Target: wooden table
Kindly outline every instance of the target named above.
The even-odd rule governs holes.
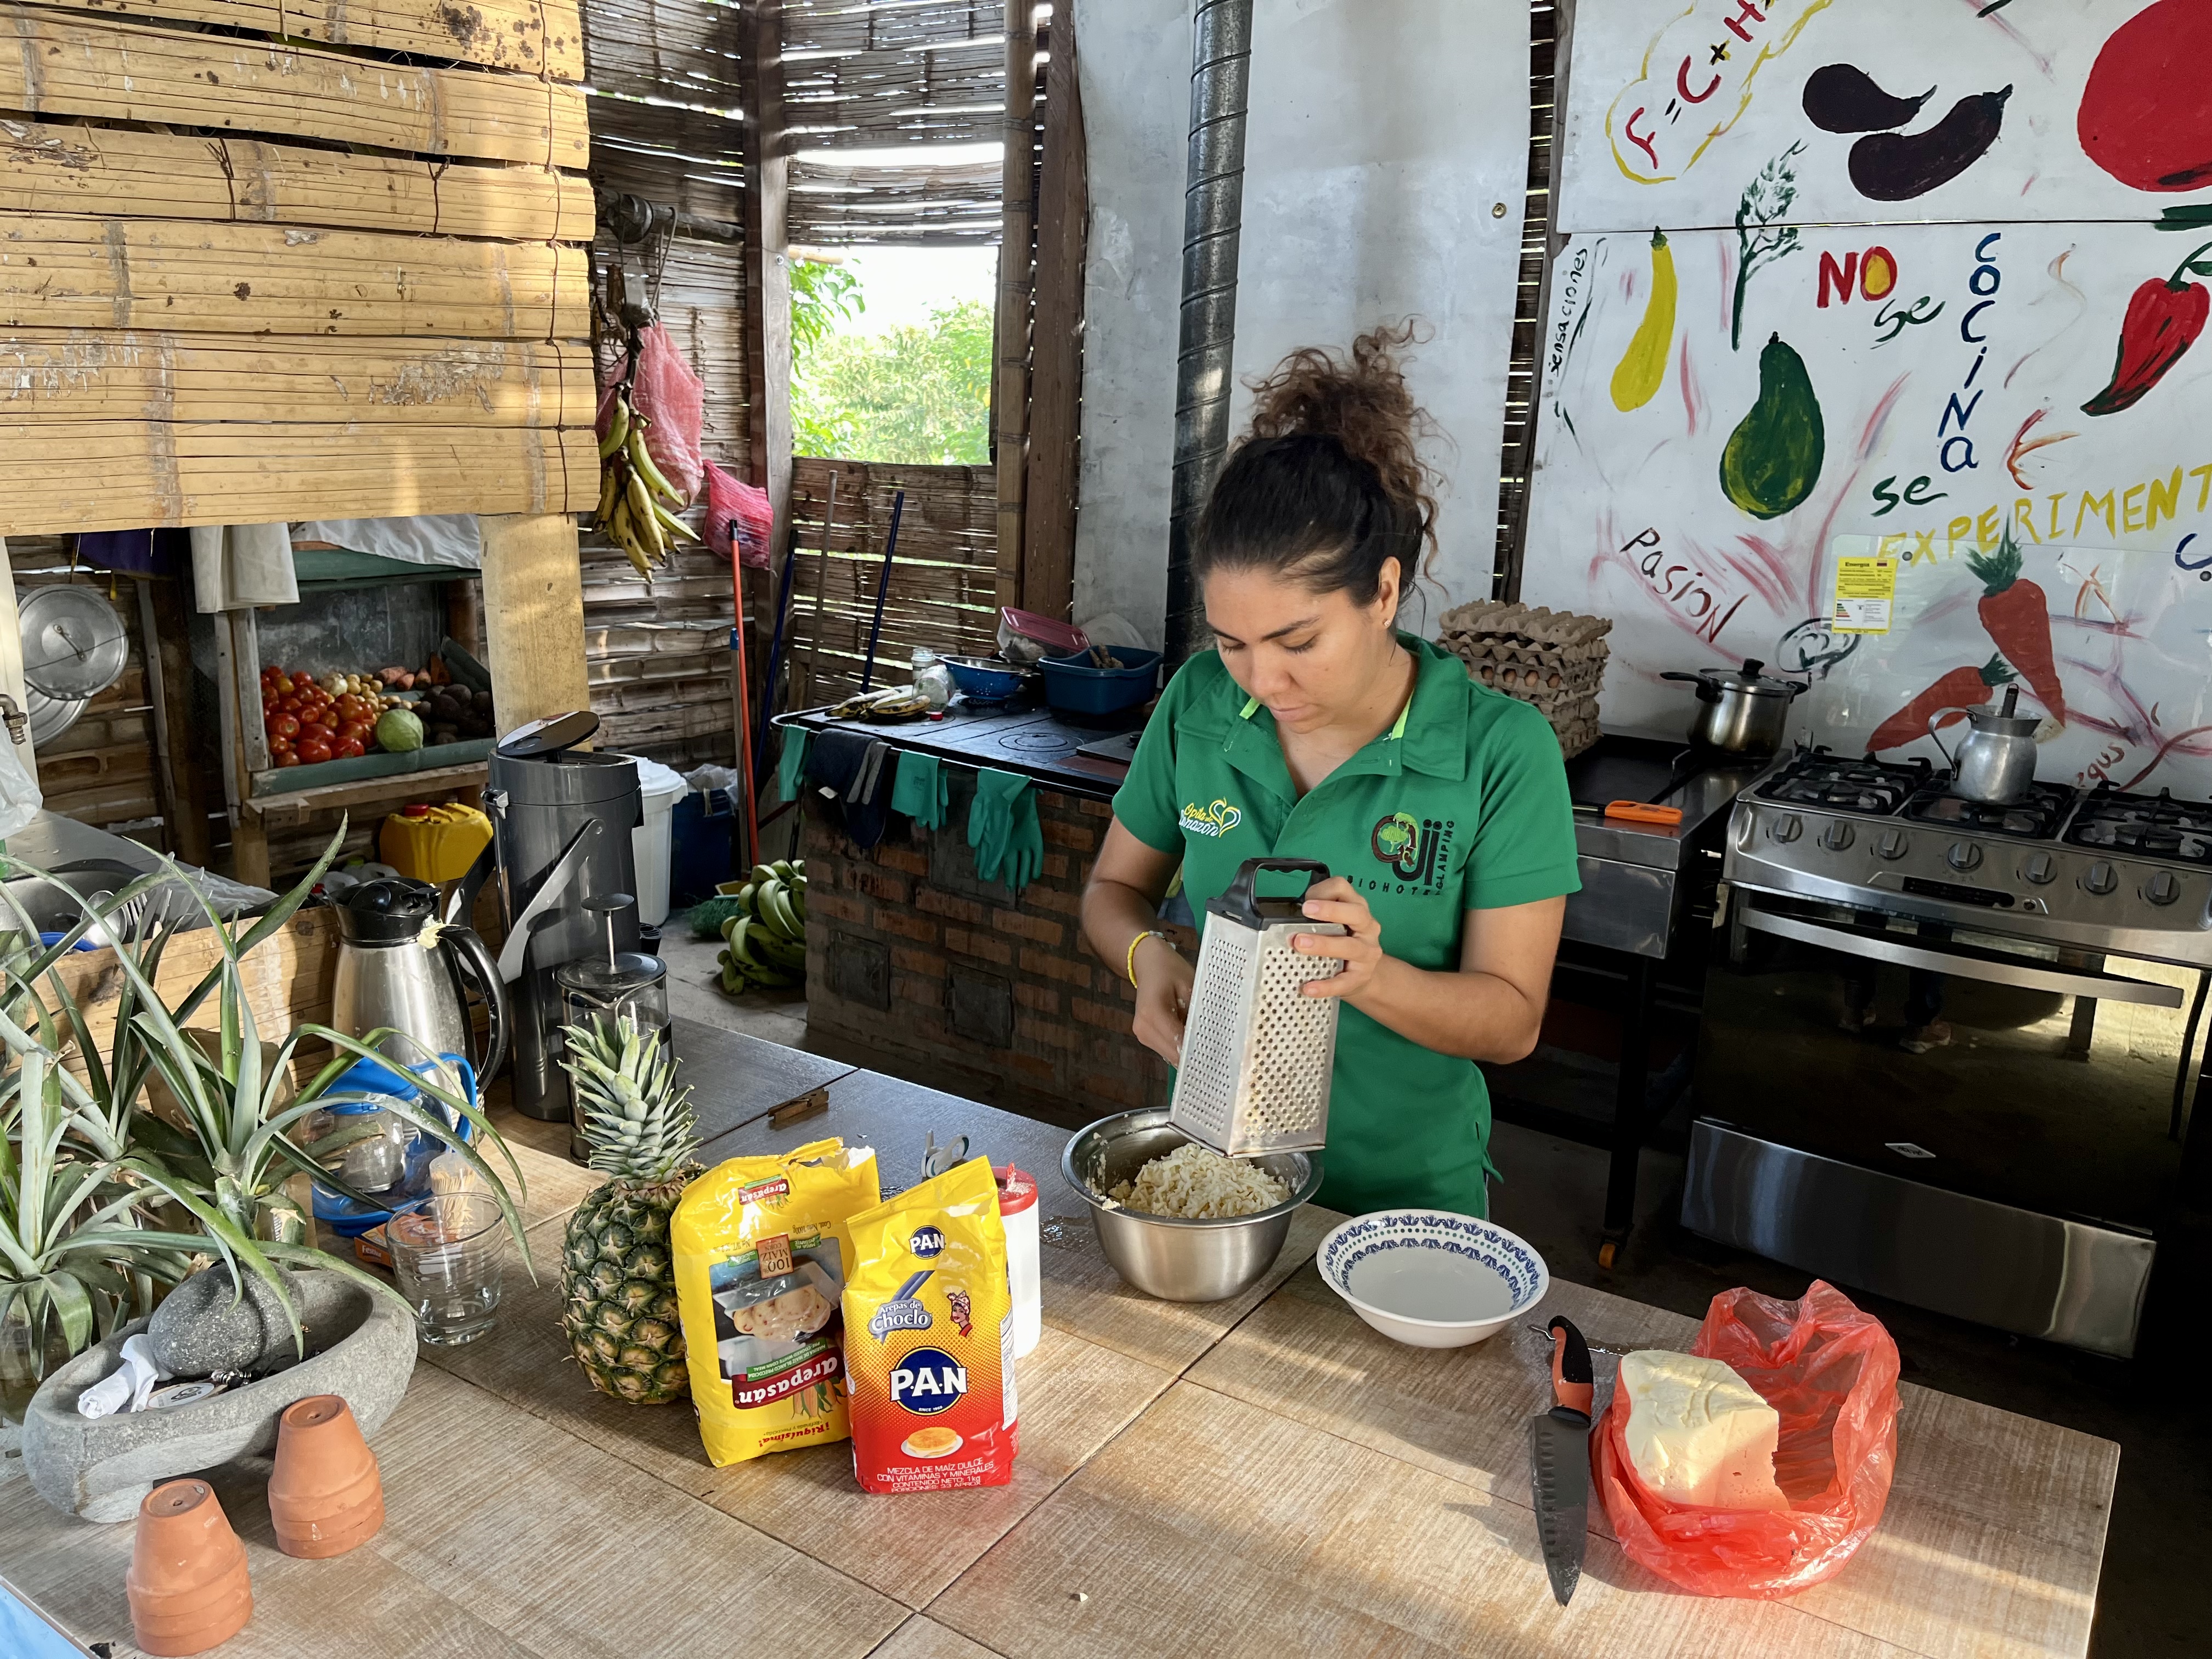
[[[887,1188],[914,1180],[926,1131],[1030,1168],[1042,1182],[1045,1339],[1022,1370],[1023,1450],[1008,1488],[905,1498],[861,1495],[843,1444],[713,1469],[686,1409],[629,1407],[592,1393],[568,1359],[556,1325],[562,1219],[592,1177],[525,1146],[537,1286],[512,1267],[499,1328],[471,1347],[424,1354],[404,1404],[376,1438],[389,1519],[372,1544],[331,1562],[296,1561],[276,1553],[259,1474],[239,1466],[214,1477],[251,1559],[258,1612],[223,1655],[257,1659],[361,1650],[387,1659],[504,1655],[690,1659],[782,1652],[812,1659],[963,1659],[1034,1655],[1279,1659],[1293,1655],[1829,1656],[2084,1654],[2087,1644],[2118,1449],[2084,1435],[1906,1385],[1897,1479],[1881,1528],[1835,1581],[1780,1603],[1714,1601],[1679,1593],[1626,1559],[1595,1504],[1586,1570],[1571,1608],[1552,1602],[1529,1509],[1524,1423],[1547,1396],[1534,1363],[1506,1337],[1448,1353],[1400,1347],[1361,1325],[1317,1279],[1310,1258],[1334,1215],[1309,1208],[1269,1276],[1233,1303],[1164,1304],[1120,1285],[1055,1174],[1065,1133],[931,1091],[743,1038],[683,1033],[711,1124],[826,1084],[830,1113],[781,1130],[725,1127],[708,1145],[709,1158],[786,1148],[831,1132],[876,1146]],[[92,1527],[48,1510],[18,1474],[0,1485],[0,1571],[82,1638],[132,1652],[123,1583],[131,1528]],[[1684,1346],[1693,1321],[1557,1280],[1542,1312],[1567,1312],[1596,1341]]]

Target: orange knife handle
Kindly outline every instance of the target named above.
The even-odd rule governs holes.
[[[1616,800],[1607,805],[1604,816],[1608,818],[1670,827],[1680,826],[1685,816],[1680,808],[1626,800]]]
[[[1558,1403],[1581,1413],[1586,1418],[1592,1415],[1594,1374],[1587,1343],[1577,1328],[1565,1316],[1553,1316],[1547,1328],[1553,1341],[1553,1375],[1554,1395]]]

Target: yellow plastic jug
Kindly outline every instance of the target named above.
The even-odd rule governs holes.
[[[465,873],[493,837],[493,830],[486,815],[475,808],[452,803],[435,805],[412,804],[386,817],[378,840],[381,860],[407,877],[435,884],[455,879]]]

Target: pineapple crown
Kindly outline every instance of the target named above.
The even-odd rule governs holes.
[[[677,1062],[660,1027],[644,1027],[631,1015],[563,1026],[566,1054],[560,1063],[574,1081],[579,1122],[588,1150],[587,1167],[622,1180],[645,1182],[665,1182],[690,1163],[699,1144],[689,1086],[678,1090],[672,1082]]]

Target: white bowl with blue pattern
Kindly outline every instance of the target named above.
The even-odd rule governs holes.
[[[1540,1304],[1548,1291],[1549,1273],[1541,1257],[1519,1237],[1486,1220],[1440,1210],[1409,1208],[1370,1212],[1342,1223],[1322,1239],[1316,1256],[1323,1279],[1369,1325],[1401,1343],[1431,1348],[1462,1347],[1485,1340]]]

